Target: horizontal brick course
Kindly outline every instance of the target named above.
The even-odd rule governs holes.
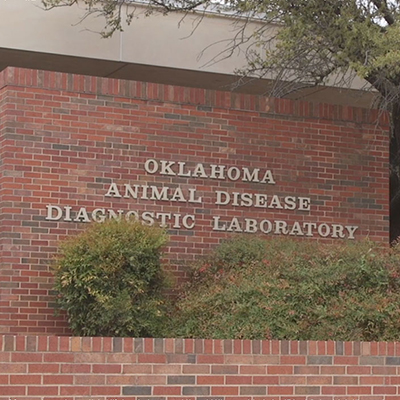
[[[194,364],[169,365],[166,356],[175,354],[175,347],[184,349],[191,339],[168,339],[174,346],[163,350],[164,363],[140,363],[136,355],[144,353],[149,361],[155,353],[157,339],[145,339],[147,352],[135,353],[133,345],[137,339],[121,338],[117,341],[106,338],[95,338],[39,337],[43,350],[37,350],[31,343],[38,343],[38,336],[11,336],[0,336],[0,353],[11,356],[0,359],[0,400],[15,398],[19,400],[49,400],[62,398],[69,400],[109,400],[113,399],[138,400],[259,400],[263,399],[276,400],[398,400],[400,396],[399,384],[400,366],[391,367],[374,374],[375,357],[381,358],[387,366],[387,360],[400,358],[400,346],[396,343],[382,343],[376,348],[366,343],[345,343],[351,350],[346,355],[355,360],[355,366],[340,365],[341,359],[335,357],[341,350],[341,346],[334,346],[333,355],[327,342],[294,342],[275,341],[277,364],[274,368],[282,368],[283,373],[267,373],[271,360],[270,355],[246,354],[247,346],[243,341],[241,348],[242,362],[238,357],[236,365],[224,365],[225,360],[231,357],[230,353],[221,352],[222,361],[209,358],[208,364],[195,364],[205,354],[208,345],[224,347],[226,341],[214,340],[198,340],[203,350],[179,353],[194,358]],[[312,365],[288,366],[287,345],[291,347],[291,356],[295,362],[297,357],[304,356],[308,361],[316,346],[320,351],[319,360],[323,362],[327,352],[334,357],[335,365],[318,364],[315,357]],[[42,359],[51,359],[55,362],[39,364],[32,359],[33,354]],[[112,344],[106,351],[98,346],[99,342]],[[271,341],[257,341],[264,346],[271,346]],[[106,361],[111,355],[115,361],[111,365]],[[359,345],[364,348],[363,355],[358,354]],[[73,360],[68,364],[62,363],[64,358]],[[132,364],[125,356],[138,360]],[[185,368],[191,368],[190,375],[185,373]],[[292,373],[288,375],[287,367],[292,367]],[[252,361],[257,358],[257,367]],[[88,361],[82,365],[85,356]],[[259,375],[261,367],[264,373]],[[264,363],[259,360],[264,357]]]

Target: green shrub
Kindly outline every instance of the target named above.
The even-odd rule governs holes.
[[[167,239],[165,232],[157,228],[148,227],[136,222],[111,220],[100,224],[93,224],[84,232],[65,241],[60,248],[60,255],[55,266],[55,288],[58,293],[58,306],[67,312],[70,327],[75,335],[90,336],[130,336],[143,337],[160,335],[165,318],[164,303],[160,290],[165,281],[160,262],[161,249]]]
[[[192,281],[179,301],[173,326],[177,327],[172,334],[176,336],[210,338],[317,340],[400,340],[400,253],[398,248],[384,249],[375,244],[368,242],[328,245],[307,241],[272,240],[266,241],[252,237],[241,237],[222,244],[211,257],[194,270]]]

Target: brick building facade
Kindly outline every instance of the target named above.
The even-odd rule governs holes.
[[[1,267],[0,332],[20,334],[68,334],[64,318],[53,316],[51,264],[60,240],[82,228],[89,222],[120,215],[137,217],[144,222],[167,225],[170,233],[167,262],[179,280],[185,278],[184,264],[207,252],[222,239],[238,233],[260,235],[264,237],[283,236],[330,241],[370,238],[388,244],[388,118],[375,111],[342,106],[309,103],[216,91],[13,68],[0,72],[0,151]]]

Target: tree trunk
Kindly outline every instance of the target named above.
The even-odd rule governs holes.
[[[390,241],[392,242],[399,238],[400,238],[400,101],[393,103],[392,105],[391,113],[392,121],[392,129],[390,143]]]

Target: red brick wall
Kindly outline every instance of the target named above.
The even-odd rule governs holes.
[[[400,343],[318,342],[167,339],[100,338],[28,336],[0,336],[0,400],[16,399],[21,400],[50,400],[54,399],[73,400],[104,400],[108,399],[129,400],[300,400],[398,400],[400,396]]]
[[[212,230],[213,217],[219,217],[228,224],[235,217],[240,225],[246,218],[256,221],[282,221],[289,226],[308,223],[323,224],[322,234],[332,230],[325,241],[346,240],[331,237],[335,226],[356,226],[355,239],[369,238],[388,243],[388,117],[375,111],[204,90],[12,68],[0,73],[1,118],[0,122],[1,186],[0,190],[1,222],[1,267],[0,332],[48,334],[67,334],[64,318],[53,317],[50,266],[60,239],[84,227],[85,223],[47,220],[46,206],[71,207],[73,213],[84,207],[90,213],[97,208],[128,211],[195,215],[194,229],[171,229],[167,258],[179,281],[185,277],[183,263],[191,261],[211,248],[231,233]],[[275,184],[194,177],[167,176],[145,172],[144,165],[148,159],[184,162],[189,170],[201,162],[207,169],[212,164],[238,168],[260,168],[260,178],[266,169],[271,170]],[[244,206],[216,205],[216,191],[259,194],[268,196],[310,198],[310,210],[268,209]],[[179,188],[186,194],[194,188],[202,203],[124,199],[123,184]],[[122,198],[105,196],[114,182],[122,193]],[[298,228],[277,228],[272,231],[299,234]],[[321,238],[315,228],[312,239]],[[261,235],[269,238],[273,233]]]

